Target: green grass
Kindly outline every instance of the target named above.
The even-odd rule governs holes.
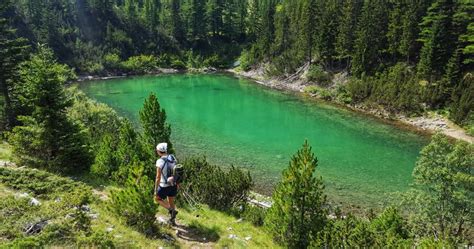
[[[160,232],[155,236],[147,237],[122,223],[118,218],[107,209],[108,198],[110,191],[118,188],[100,181],[92,180],[90,185],[83,182],[85,176],[76,178],[78,181],[48,173],[40,170],[24,168],[0,167],[0,228],[0,248],[5,248],[13,246],[28,247],[42,246],[51,247],[88,247],[95,246],[100,247],[99,243],[109,242],[120,248],[191,248],[195,247],[230,248],[279,248],[272,241],[271,237],[260,227],[256,227],[246,221],[238,220],[233,216],[202,206],[196,210],[178,206],[179,213],[177,220],[181,232],[177,235],[176,228],[165,225],[160,226]],[[91,189],[93,193],[89,203],[90,213],[98,216],[90,220],[91,233],[87,235],[79,231],[74,230],[74,223],[66,217],[73,212],[82,200],[78,197],[86,192],[90,193]],[[35,235],[26,236],[23,232],[25,226],[42,217],[47,217],[51,222],[47,229]],[[40,200],[41,205],[34,207],[28,204],[29,197],[18,198],[18,194],[25,192]],[[160,207],[158,216],[167,217],[167,211]]]
[[[9,144],[3,141],[0,144],[0,160],[5,161],[11,161],[12,159],[12,157],[11,148]]]

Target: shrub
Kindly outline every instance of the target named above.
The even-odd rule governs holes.
[[[149,73],[156,69],[157,67],[157,59],[152,55],[138,55],[140,56],[135,56],[129,57],[126,61],[122,63],[123,67],[130,73],[137,74],[142,74]]]
[[[221,210],[228,210],[236,204],[246,199],[252,184],[250,174],[232,166],[228,170],[224,170],[217,166],[209,164],[205,158],[192,158],[185,161],[184,164],[186,174],[182,189],[192,196],[198,201],[206,204],[213,208]]]
[[[171,68],[179,70],[185,70],[187,68],[185,63],[181,60],[177,58],[176,58],[171,61]]]
[[[111,201],[108,206],[112,213],[113,213],[126,224],[148,235],[156,234],[158,228],[154,225],[156,210],[157,207],[152,197],[153,195],[153,190],[154,182],[145,175],[143,174],[145,165],[138,163],[132,165],[125,187],[122,189],[112,191],[111,196]]]
[[[322,99],[327,100],[331,100],[332,98],[332,94],[330,90],[325,88],[323,88],[316,86],[309,86],[305,88],[304,91],[315,95]]]
[[[328,86],[331,82],[331,75],[323,69],[320,65],[312,64],[309,69],[306,75],[306,79],[311,82],[315,82],[323,86]]]
[[[121,59],[119,55],[115,53],[109,53],[105,55],[103,61],[104,59],[104,65],[106,69],[111,70],[119,70],[123,69],[122,63]]]
[[[248,221],[254,225],[257,226],[263,226],[267,210],[263,208],[247,204],[243,206],[243,210],[241,214],[241,216],[244,220]]]

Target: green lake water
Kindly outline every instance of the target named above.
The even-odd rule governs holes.
[[[428,142],[427,138],[401,128],[384,123],[377,119],[305,98],[295,94],[286,93],[264,87],[244,79],[239,79],[229,75],[203,75],[176,74],[168,75],[140,77],[81,83],[80,87],[87,95],[116,109],[121,114],[138,123],[138,113],[150,91],[156,93],[163,108],[165,108],[172,128],[172,139],[177,151],[178,158],[187,155],[205,155],[209,161],[223,165],[233,165],[249,169],[256,183],[256,189],[267,194],[273,185],[279,180],[282,170],[287,167],[290,158],[301,146],[306,138],[311,144],[319,162],[317,173],[323,177],[329,199],[343,205],[352,204],[366,206],[385,204],[393,192],[406,190],[412,181],[411,173],[421,148]]]

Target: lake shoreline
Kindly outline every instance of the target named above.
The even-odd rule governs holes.
[[[265,78],[260,70],[251,70],[247,72],[243,71],[238,71],[233,69],[229,69],[225,71],[240,77],[246,78],[258,84],[274,89],[294,92],[307,95],[312,98],[320,100],[361,113],[375,117],[397,126],[401,126],[423,134],[431,135],[439,131],[448,136],[454,139],[462,140],[472,144],[474,141],[474,137],[470,136],[464,129],[458,126],[451,121],[439,115],[434,115],[432,118],[425,115],[416,117],[408,117],[402,114],[393,114],[383,110],[374,108],[364,105],[357,105],[343,104],[338,102],[325,100],[320,98],[316,95],[305,94],[304,88],[310,84],[301,80],[295,80],[291,81],[272,78]]]

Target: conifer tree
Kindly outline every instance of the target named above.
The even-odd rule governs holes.
[[[190,41],[198,41],[203,40],[207,38],[206,16],[205,5],[205,0],[190,0],[190,4],[188,8],[189,15],[188,20],[188,27],[189,25],[188,36]]]
[[[154,202],[152,197],[153,193],[153,181],[146,175],[145,170],[146,166],[142,163],[134,163],[130,165],[129,173],[127,176],[125,186],[123,189],[112,191],[111,196],[111,201],[108,207],[119,219],[124,221],[129,226],[133,227],[139,231],[151,236],[156,233],[159,228],[154,224],[157,205]]]
[[[13,152],[17,162],[21,165],[45,169],[56,172],[72,172],[89,168],[91,160],[91,154],[87,146],[84,135],[79,126],[67,118],[66,109],[71,105],[71,101],[66,96],[63,84],[71,77],[72,73],[67,66],[56,63],[52,51],[40,45],[38,53],[33,56],[30,61],[25,62],[21,67],[20,73],[24,86],[20,98],[25,100],[24,105],[30,106],[32,111],[31,116],[20,116],[21,125],[14,128],[9,139],[13,147]]]
[[[306,51],[306,56],[307,60],[311,65],[314,54],[313,53],[314,47],[314,43],[316,39],[317,31],[317,0],[308,0],[304,2],[303,6],[302,21],[302,26],[304,29],[303,34],[303,40],[302,44],[303,44],[302,50]]]
[[[141,124],[143,128],[143,137],[146,142],[149,149],[154,151],[154,147],[159,143],[164,142],[168,143],[168,152],[172,153],[174,152],[172,144],[170,140],[171,133],[171,129],[170,125],[166,121],[166,114],[165,110],[161,108],[158,99],[154,93],[150,93],[150,94],[144,103],[143,108],[140,112],[140,118]]]
[[[361,6],[362,6],[361,1],[357,1],[345,0],[342,7],[341,14],[341,18],[338,29],[338,33],[336,39],[335,49],[337,53],[337,58],[344,60],[347,68],[349,66],[350,58],[352,57],[355,37],[355,33],[357,25],[357,21],[360,14]]]
[[[10,27],[7,20],[4,16],[5,13],[12,3],[8,0],[0,3],[0,90],[3,98],[3,102],[0,125],[0,130],[4,130],[6,128],[10,128],[16,124],[14,109],[12,105],[12,83],[15,79],[17,67],[22,60],[24,60],[24,52],[27,47],[24,39],[18,38],[15,37],[15,30]]]
[[[170,17],[171,33],[178,42],[183,43],[184,43],[185,35],[184,24],[182,19],[181,10],[181,5],[180,0],[171,0],[170,3]]]
[[[437,0],[430,7],[427,14],[423,19],[421,26],[420,40],[423,44],[418,65],[418,73],[420,77],[429,81],[433,82],[438,79],[444,74],[446,65],[454,49],[455,44],[454,43],[457,38],[450,34],[453,30],[452,21],[455,4],[452,0]]]
[[[315,172],[317,165],[317,159],[311,151],[310,146],[306,140],[302,148],[292,157],[288,168],[283,171],[281,182],[276,187],[272,197],[273,203],[266,216],[265,225],[278,242],[290,248],[306,248],[310,242],[310,238],[314,236],[325,227],[327,211],[323,208],[326,203],[326,197],[323,192],[324,188],[321,177],[316,177]]]
[[[452,93],[451,99],[452,103],[450,107],[450,118],[457,123],[462,125],[468,123],[474,123],[474,77],[472,73],[467,73],[456,87]]]
[[[118,137],[119,137],[116,152],[116,160],[119,164],[117,171],[112,173],[113,179],[117,182],[121,184],[125,183],[130,172],[131,166],[135,163],[140,162],[144,162],[151,163],[151,153],[146,152],[150,150],[146,150],[141,142],[139,135],[134,129],[132,124],[129,120],[125,120],[122,125],[120,129]],[[154,167],[147,167],[145,174],[150,177],[154,176]]]
[[[381,64],[383,57],[383,53],[386,48],[387,13],[388,7],[386,1],[364,1],[362,12],[358,26],[354,50],[354,56],[352,62],[352,73],[357,76],[361,76],[363,73],[370,75],[377,71],[378,68],[381,68]]]

